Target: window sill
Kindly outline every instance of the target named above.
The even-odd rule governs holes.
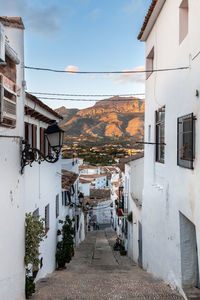
[[[159,163],[163,165],[165,164],[165,161],[157,160],[154,162]]]

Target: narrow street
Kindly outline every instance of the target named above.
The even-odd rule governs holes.
[[[36,292],[32,299],[37,300],[78,300],[85,299],[89,300],[104,299],[108,300],[115,299],[122,299],[126,300],[133,299],[153,299],[164,300],[183,299],[177,292],[173,291],[166,285],[162,282],[136,266],[128,257],[120,256],[118,251],[113,252],[112,247],[115,241],[116,236],[114,231],[108,229],[104,231],[99,231],[89,232],[84,242],[76,249],[74,258],[64,271],[56,271],[52,274],[42,279],[37,283]]]

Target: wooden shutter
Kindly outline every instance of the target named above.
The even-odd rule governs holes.
[[[24,124],[25,128],[25,139],[29,144],[29,124],[27,123]]]
[[[32,146],[33,148],[37,148],[37,125],[33,124],[32,125]]]
[[[45,205],[45,231],[46,233],[49,229],[50,228],[49,223],[49,203],[46,207]]]
[[[59,215],[59,195],[60,194],[56,195],[56,219]]]
[[[44,155],[45,153],[45,140],[44,131],[45,129],[44,128],[40,128],[40,150]]]

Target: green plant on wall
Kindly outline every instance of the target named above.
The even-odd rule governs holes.
[[[74,230],[72,221],[69,216],[70,215],[67,215],[64,221],[60,220],[59,223],[63,224],[62,227],[62,229],[57,231],[57,235],[62,237],[61,241],[58,241],[57,245],[56,258],[58,268],[62,268],[65,267],[65,264],[70,262],[74,248]]]
[[[127,218],[128,222],[132,223],[133,222],[133,218],[132,211],[127,215]]]
[[[39,254],[40,256],[39,249],[40,243],[43,241],[46,236],[44,224],[44,219],[40,218],[39,216],[35,216],[30,213],[27,213],[25,219],[25,256],[24,261],[25,259],[26,277],[26,284],[25,286],[26,298],[29,298],[35,291],[35,285],[33,276],[31,276],[31,273],[33,268],[38,268],[39,262]]]

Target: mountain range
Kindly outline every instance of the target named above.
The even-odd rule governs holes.
[[[143,137],[144,133],[144,113],[145,105],[144,100],[133,97],[121,97],[117,96],[99,101],[94,106],[84,109],[69,109],[63,106],[55,110],[64,117],[60,125],[65,132],[65,136],[73,138],[73,140],[77,138],[81,139],[94,138],[124,138],[137,139]]]

